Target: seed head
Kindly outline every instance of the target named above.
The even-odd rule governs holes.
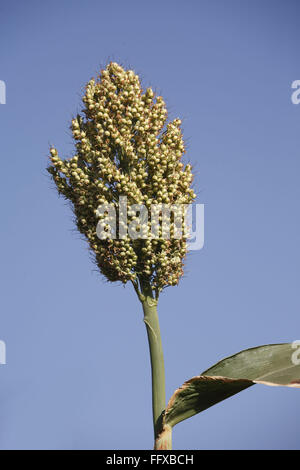
[[[128,211],[128,225],[135,222],[135,228],[143,235],[150,234],[147,239],[142,238],[118,237],[120,226],[116,232],[117,238],[99,239],[96,229],[99,218],[97,208],[102,204],[112,204],[119,216],[119,196],[127,196],[128,205],[143,204],[150,211],[152,206],[162,204],[175,205],[192,203],[196,196],[191,186],[193,178],[190,165],[184,166],[181,160],[185,150],[181,129],[181,119],[176,119],[167,123],[167,110],[163,98],[155,94],[151,88],[142,91],[139,76],[131,70],[126,70],[116,63],[110,62],[97,78],[89,81],[85,90],[82,113],[72,119],[71,128],[75,142],[76,152],[72,158],[62,160],[53,146],[50,150],[50,163],[48,170],[56,185],[58,192],[71,202],[76,218],[77,228],[87,239],[101,273],[110,281],[135,282],[139,279],[146,279],[158,294],[166,286],[178,284],[183,272],[183,266],[186,253],[186,237],[172,238],[175,228],[171,223],[169,239],[164,239],[162,227],[158,228],[158,237],[151,235],[151,220],[140,221],[135,211]]]

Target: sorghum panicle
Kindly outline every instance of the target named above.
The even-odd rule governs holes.
[[[184,165],[181,160],[185,150],[181,129],[181,121],[177,119],[167,123],[167,110],[162,96],[156,96],[150,87],[142,91],[139,77],[131,70],[125,70],[116,63],[109,63],[96,80],[92,79],[87,85],[83,99],[84,107],[81,114],[72,120],[71,128],[76,144],[76,152],[72,159],[61,159],[53,146],[50,150],[51,163],[48,168],[60,194],[71,202],[75,213],[78,229],[86,238],[95,255],[96,262],[102,274],[110,281],[136,282],[137,278],[146,278],[157,293],[167,286],[177,284],[183,272],[183,264],[186,253],[186,236],[179,239],[172,238],[172,230],[170,239],[163,238],[161,230],[158,238],[136,239],[99,239],[96,232],[96,227],[99,220],[97,213],[98,206],[105,203],[114,203],[117,214],[119,196],[127,196],[128,205],[143,204],[150,210],[152,205],[163,204],[190,204],[196,198],[191,185],[193,177],[190,165]],[[150,216],[141,229],[151,229]],[[128,212],[128,224],[134,220],[135,214]]]

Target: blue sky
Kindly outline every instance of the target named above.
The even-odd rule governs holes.
[[[49,145],[54,144],[63,156],[71,156],[73,148],[69,127],[70,118],[80,109],[80,98],[85,83],[112,59],[139,72],[145,86],[150,85],[165,97],[171,116],[182,118],[188,150],[186,160],[193,164],[196,174],[197,202],[205,204],[205,247],[189,254],[185,275],[178,287],[167,289],[160,299],[159,310],[165,356],[167,397],[188,378],[197,375],[223,357],[252,346],[300,339],[299,319],[300,303],[299,292],[300,106],[291,103],[291,83],[300,78],[299,46],[299,22],[300,6],[298,1],[257,0],[119,1],[13,1],[0,3],[0,80],[5,81],[7,89],[6,104],[0,107],[1,162],[1,262],[0,339],[6,342],[8,364],[0,366],[0,449],[143,449],[152,447],[151,386],[147,339],[140,305],[131,286],[108,285],[101,278],[91,261],[85,244],[75,231],[70,210],[54,190],[45,170]],[[173,435],[174,449],[299,449],[299,390],[272,388],[258,385],[176,426]]]

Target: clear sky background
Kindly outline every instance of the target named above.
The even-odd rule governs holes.
[[[95,270],[85,244],[75,231],[70,210],[54,189],[45,170],[49,145],[54,144],[63,156],[72,156],[73,146],[68,125],[80,107],[84,84],[112,59],[139,73],[146,87],[151,85],[165,98],[171,117],[181,117],[188,148],[186,160],[193,164],[196,174],[197,202],[205,204],[205,247],[189,255],[185,275],[178,287],[169,288],[161,295],[159,309],[165,356],[167,398],[186,380],[200,373],[220,359],[252,346],[300,339],[300,307],[299,284],[300,257],[299,238],[300,107],[291,103],[291,83],[300,78],[300,3],[296,0],[226,0],[105,1],[98,0],[0,1],[0,77],[7,85],[7,103],[0,106],[1,166],[1,260],[0,337],[7,345],[7,365],[0,365],[0,449],[145,449],[153,445],[149,351],[141,307],[131,286],[107,285]],[[174,449],[300,449],[300,390],[257,385],[174,427],[173,439]]]

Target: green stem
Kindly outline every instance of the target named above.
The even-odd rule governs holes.
[[[157,309],[157,301],[153,296],[152,290],[149,282],[141,280],[141,295],[139,296],[142,303],[144,314],[144,321],[146,326],[150,352],[152,379],[152,400],[153,416],[154,434],[155,442],[161,432],[162,418],[162,414],[166,407],[165,396],[165,375],[163,353]]]

